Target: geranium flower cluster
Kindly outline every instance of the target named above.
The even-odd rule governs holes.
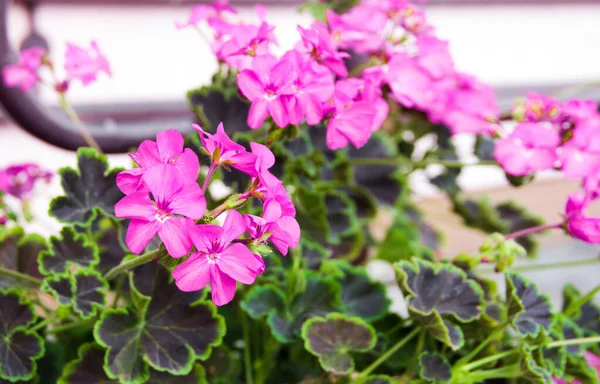
[[[129,156],[140,167],[121,172],[117,178],[117,185],[126,196],[115,205],[115,213],[117,217],[130,219],[126,237],[126,244],[133,253],[140,254],[157,234],[170,256],[174,258],[187,258],[171,272],[178,287],[183,291],[197,291],[210,284],[213,302],[217,305],[226,304],[234,298],[237,281],[251,285],[265,267],[261,256],[255,251],[256,247],[269,241],[285,256],[290,248],[295,248],[300,240],[300,229],[295,217],[295,208],[280,180],[269,171],[276,161],[272,153],[265,145],[250,143],[251,151],[232,141],[226,134],[221,123],[214,134],[204,131],[201,127],[194,125],[200,136],[204,151],[210,156],[211,162],[202,186],[197,182],[200,166],[198,157],[190,148],[184,148],[184,140],[181,134],[173,129],[158,133],[155,141],[143,141],[137,151]],[[208,212],[204,195],[213,174],[219,167],[236,169],[248,175],[250,187],[244,193],[233,195],[222,204]],[[235,210],[251,198],[256,198],[263,203],[263,212],[261,217],[248,214],[244,215]],[[224,212],[228,214],[222,226],[210,223],[216,219]]]
[[[553,169],[561,171],[567,179],[581,180],[582,191],[569,197],[565,210],[565,227],[572,236],[591,243],[600,243],[600,219],[587,217],[584,210],[600,196],[600,116],[597,103],[590,100],[570,100],[563,103],[550,97],[530,93],[524,100],[516,105],[513,112],[517,124],[511,132],[500,139],[495,145],[494,157],[507,173],[516,176],[525,176],[534,172]]]
[[[71,82],[78,79],[84,87],[96,81],[98,74],[102,72],[110,76],[111,71],[109,62],[99,49],[96,42],[92,41],[87,49],[68,42],[64,60],[64,68],[66,75],[62,80],[58,78],[52,61],[43,48],[37,47],[28,48],[21,52],[17,63],[5,66],[2,71],[4,84],[9,87],[17,87],[24,91],[28,91],[38,83],[50,84],[58,93],[65,93],[68,89]],[[44,68],[49,69],[50,78],[43,78],[40,71]]]
[[[31,163],[24,163],[12,165],[0,170],[0,190],[6,194],[13,196],[21,200],[25,200],[29,198],[39,180],[49,183],[53,177],[53,173],[40,167],[39,165]]]
[[[358,148],[365,144],[373,132],[381,128],[389,113],[389,106],[384,95],[406,107],[418,109],[426,113],[432,121],[448,125],[454,133],[490,133],[494,127],[491,122],[500,115],[491,88],[472,77],[456,71],[446,42],[437,38],[432,27],[427,24],[423,11],[407,1],[382,1],[364,0],[348,13],[340,15],[328,10],[326,23],[315,22],[308,28],[298,27],[300,38],[296,45],[278,58],[271,53],[271,47],[276,42],[273,33],[274,28],[264,21],[264,12],[261,7],[259,24],[245,24],[233,20],[235,10],[224,1],[195,7],[187,22],[178,24],[178,28],[193,27],[200,29],[205,25],[211,33],[210,45],[218,60],[236,70],[239,91],[252,102],[247,124],[254,129],[261,127],[268,116],[280,128],[305,121],[312,126],[321,123],[327,124],[327,144],[330,149],[339,149],[351,144]],[[370,67],[349,76],[344,60],[350,57],[349,51],[367,56]],[[389,87],[391,94],[383,94]]]

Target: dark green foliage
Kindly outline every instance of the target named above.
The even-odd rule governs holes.
[[[0,267],[19,272],[37,278],[41,277],[38,268],[37,262],[39,253],[47,249],[46,240],[38,235],[25,235],[22,227],[12,227],[0,233]],[[29,285],[29,283],[15,279],[9,276],[0,276],[0,288],[8,288],[13,287],[18,284],[21,285]]]
[[[242,132],[250,130],[246,122],[250,105],[241,99],[234,88],[225,88],[218,86],[212,85],[189,91],[187,94],[187,98],[189,105],[200,121],[200,125],[205,130],[214,132],[219,124],[222,122],[227,133],[231,136],[237,132]]]
[[[40,253],[38,258],[39,270],[43,275],[49,275],[55,273],[62,273],[68,270],[72,267],[86,268],[98,265],[99,259],[97,246],[89,241],[85,235],[78,234],[70,227],[63,227],[60,233],[61,237],[50,236],[50,249]]]
[[[419,357],[420,369],[420,377],[430,382],[437,383],[446,383],[450,381],[452,374],[450,365],[444,357],[438,354],[424,353]]]
[[[124,196],[116,185],[116,175],[120,172],[120,168],[109,170],[107,161],[105,156],[99,154],[91,148],[80,148],[77,153],[78,170],[68,167],[60,169],[61,182],[65,195],[52,200],[49,213],[63,223],[76,224],[87,226],[100,214],[109,215],[114,215],[114,205]]]
[[[68,273],[51,276],[45,279],[41,289],[51,294],[56,298],[60,305],[72,308],[80,317],[87,319],[93,316],[107,304],[106,292],[108,289],[108,284],[98,273],[84,270],[80,270],[73,274]]]
[[[552,325],[553,319],[552,310],[549,298],[545,295],[541,293],[538,286],[521,275],[512,272],[506,274],[506,291],[508,316],[512,324],[518,332],[524,335],[537,336],[540,332],[548,329]]]
[[[323,317],[315,317],[305,322],[302,328],[302,337],[304,340],[305,348],[311,353],[319,357],[319,361],[324,370],[338,374],[349,374],[354,368],[354,362],[349,352],[365,352],[371,349],[375,346],[376,340],[375,330],[368,324],[359,318],[347,317],[340,314],[333,313]]]

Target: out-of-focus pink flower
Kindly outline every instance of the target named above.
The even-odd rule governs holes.
[[[199,134],[203,146],[210,155],[214,166],[230,166],[239,170],[251,176],[257,176],[256,165],[256,155],[246,151],[245,147],[234,142],[228,137],[224,130],[223,124],[220,123],[215,134],[211,134],[205,131],[195,123],[193,127]]]
[[[174,167],[168,164],[159,164],[148,168],[143,174],[142,179],[152,195],[152,200],[147,191],[139,191],[126,196],[115,205],[115,213],[117,217],[131,219],[126,236],[126,243],[132,253],[137,254],[143,251],[157,233],[172,257],[182,257],[190,251],[192,245],[189,235],[189,231],[194,225],[194,221],[202,217],[206,208],[206,202],[202,191],[197,183],[184,183],[181,173]]]
[[[408,31],[414,34],[419,34],[427,32],[431,30],[431,28],[428,24],[426,18],[425,13],[422,9],[418,8],[413,5],[408,5],[400,12],[400,25]]]
[[[221,306],[228,303],[233,299],[236,289],[236,281],[246,284],[254,283],[256,276],[264,271],[264,263],[260,257],[252,253],[244,244],[238,243],[230,244],[246,231],[245,221],[242,215],[234,210],[229,212],[222,227],[214,225],[196,225],[191,231],[191,237],[196,249],[187,260],[173,270],[172,274],[179,289],[186,292],[201,290],[210,283],[212,298],[214,305]]]
[[[197,155],[189,148],[184,149],[184,140],[182,135],[177,131],[172,129],[157,133],[156,142],[149,140],[143,141],[139,146],[137,151],[129,155],[139,167],[121,172],[117,176],[116,183],[120,190],[127,195],[142,190],[148,191],[142,180],[142,176],[146,169],[159,164],[167,164],[176,168],[182,175],[183,182],[187,184],[196,182],[200,166]]]
[[[415,59],[402,54],[396,54],[390,60],[384,75],[386,80],[392,91],[394,98],[402,105],[409,108],[417,108],[426,112],[436,99],[436,94],[433,81],[427,71],[421,67]]]
[[[600,120],[600,115],[598,112],[598,103],[593,100],[571,99],[562,105],[560,112],[571,120],[577,124],[593,124],[600,127],[600,124],[596,123],[599,118]]]
[[[12,165],[2,170],[0,168],[0,190],[19,199],[27,199],[30,195],[39,180],[43,180],[47,183],[51,181],[53,175],[52,172],[42,169],[39,165],[30,163]]]
[[[293,93],[292,84],[296,76],[291,63],[286,60],[278,60],[274,57],[270,55],[264,55],[255,57],[252,63],[252,69],[246,69],[240,72],[237,79],[240,91],[252,102],[248,117],[248,124],[251,128],[256,129],[260,127],[269,114],[278,126],[282,128],[288,125],[289,121],[289,115],[285,107],[283,96]]]
[[[67,50],[65,54],[65,69],[67,73],[67,81],[79,79],[85,87],[96,80],[99,73],[103,72],[111,77],[111,72],[110,65],[106,57],[100,51],[96,42],[92,41],[88,50],[71,43],[67,43]]]
[[[515,105],[513,109],[513,114],[517,121],[548,121],[555,122],[559,120],[561,116],[561,106],[559,101],[551,97],[545,95],[534,93],[528,93],[523,101]]]
[[[565,207],[566,227],[567,231],[574,237],[583,241],[594,244],[600,243],[600,218],[591,218],[585,215],[584,211],[593,200],[590,196],[579,193],[576,193],[569,196],[568,200]]]
[[[220,41],[214,44],[213,48],[218,60],[223,61],[233,68],[242,69],[246,69],[251,68],[251,64],[255,56],[269,54],[269,44],[276,41],[273,33],[274,27],[264,22],[258,26],[241,24],[233,26],[229,32],[228,38],[221,37]]]
[[[437,79],[450,75],[454,73],[454,64],[448,48],[448,42],[439,39],[435,36],[431,34],[423,34],[418,36],[417,41],[418,54],[416,57],[420,67],[427,71],[432,78]]]
[[[287,255],[288,248],[294,248],[298,245],[300,238],[300,228],[296,219],[292,216],[285,215],[281,206],[278,202],[272,199],[267,199],[264,204],[262,217],[258,217],[253,215],[245,215],[247,229],[250,235],[253,239],[258,240],[270,232],[269,240],[284,256]]]
[[[295,48],[313,59],[318,63],[325,66],[338,76],[344,78],[348,76],[348,72],[343,59],[350,56],[345,52],[339,52],[334,41],[325,24],[316,21],[309,29],[305,29],[300,26],[297,27],[302,39]]]
[[[267,188],[274,188],[277,184],[281,184],[281,181],[268,170],[275,164],[275,158],[272,152],[264,145],[255,142],[251,142],[250,145],[252,152],[256,159],[255,168],[259,181]]]
[[[2,71],[3,76],[3,80],[6,86],[11,87],[19,87],[22,91],[27,91],[33,87],[39,80],[37,72],[42,64],[42,59],[45,54],[45,50],[39,47],[34,47],[21,51],[17,64],[10,64],[5,66]]]
[[[221,17],[225,13],[235,14],[237,12],[234,8],[229,5],[228,0],[218,0],[209,5],[198,5],[193,7],[187,21],[182,23],[178,22],[175,23],[177,29],[197,26],[200,22],[206,21],[213,17]]]
[[[494,154],[495,158],[502,166],[507,173],[516,176],[522,176],[534,172],[552,168],[557,158],[556,153],[556,149],[560,142],[560,137],[555,127],[542,123],[525,122],[517,125],[514,131],[507,137],[497,142],[495,147]]]
[[[573,137],[558,150],[558,155],[561,162],[563,172],[566,178],[571,179],[577,179],[585,177],[591,174],[600,166],[600,126],[583,125],[585,126],[576,127],[573,132]]]
[[[326,12],[327,21],[334,43],[338,44],[340,48],[346,49],[350,49],[359,54],[377,52],[383,47],[385,40],[382,35],[385,27],[388,21],[387,15],[377,7],[360,4],[354,7],[347,13],[340,15],[330,10]]]

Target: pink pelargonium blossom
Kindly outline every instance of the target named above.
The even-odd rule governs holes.
[[[198,132],[203,146],[211,157],[213,166],[230,166],[243,172],[251,176],[257,176],[256,166],[256,155],[247,152],[245,147],[234,142],[226,134],[222,123],[220,123],[215,134],[211,134],[205,131],[197,124],[193,124],[193,128]]]
[[[283,96],[293,93],[292,84],[295,78],[296,74],[293,69],[293,65],[287,60],[278,60],[274,57],[270,55],[262,55],[255,58],[252,63],[252,69],[246,69],[241,71],[238,75],[237,80],[240,91],[252,102],[247,121],[250,128],[256,129],[260,127],[268,115],[272,117],[274,122],[281,128],[287,126],[289,122],[289,114],[285,107]]]
[[[309,29],[305,29],[300,26],[297,27],[302,39],[294,48],[304,53],[313,59],[318,63],[325,66],[330,69],[333,73],[342,78],[346,78],[349,74],[343,59],[349,57],[348,53],[338,51],[334,41],[325,24],[316,21]]]
[[[448,42],[442,40],[431,34],[423,34],[418,36],[417,40],[418,54],[416,57],[420,67],[426,70],[432,78],[437,79],[454,74],[454,64],[448,48]]]
[[[65,55],[65,68],[67,75],[67,81],[79,79],[85,87],[96,80],[99,73],[103,72],[111,77],[111,70],[110,65],[107,59],[100,51],[96,42],[92,41],[89,49],[85,49],[76,45],[71,43],[67,43],[67,49]]]
[[[232,26],[228,32],[230,38],[222,40],[213,45],[213,49],[218,59],[227,63],[230,67],[238,69],[251,69],[253,58],[259,55],[264,55],[269,53],[269,44],[276,42],[273,32],[275,27],[264,22],[258,26],[241,24]]]
[[[206,201],[199,185],[195,183],[185,183],[181,174],[176,168],[168,164],[158,164],[147,169],[141,178],[152,194],[152,200],[147,191],[139,191],[126,196],[115,205],[115,213],[117,217],[131,219],[126,236],[126,244],[135,255],[143,251],[157,233],[171,256],[177,258],[186,255],[190,250],[192,245],[189,235],[189,231],[194,225],[194,221],[202,217],[206,208]]]
[[[269,170],[275,163],[275,157],[269,148],[259,143],[251,142],[250,145],[252,153],[256,157],[255,169],[258,179],[262,185],[268,188],[275,188],[277,184],[281,184],[280,180],[272,174]]]
[[[600,115],[598,112],[598,104],[595,100],[572,99],[561,105],[561,113],[570,120],[576,124],[595,124],[596,126],[600,126],[600,124],[595,123],[600,119]]]
[[[585,215],[584,211],[593,200],[591,197],[580,193],[576,193],[569,196],[565,209],[566,224],[566,228],[570,235],[576,238],[589,243],[596,244],[600,244],[600,218],[591,218]]]
[[[217,0],[209,5],[198,5],[192,8],[187,21],[182,23],[176,21],[175,25],[177,29],[181,29],[189,27],[195,27],[200,23],[214,17],[219,17],[226,13],[234,14],[238,12],[228,4],[228,0]]]
[[[561,116],[561,106],[559,101],[551,97],[545,95],[534,93],[528,93],[523,101],[516,104],[513,108],[513,115],[515,116],[515,120],[520,121],[524,120],[529,121],[549,121],[554,122],[558,121]]]
[[[242,243],[231,243],[246,231],[245,222],[243,216],[233,209],[228,214],[222,227],[215,225],[197,225],[191,229],[190,234],[196,249],[189,258],[172,271],[172,275],[178,288],[183,291],[188,292],[201,290],[210,283],[213,304],[220,306],[227,304],[233,299],[236,289],[236,281],[246,284],[254,283],[256,276],[264,271],[264,263],[260,257],[254,254]]]
[[[42,169],[39,165],[32,163],[20,164],[12,165],[0,171],[0,190],[17,198],[23,200],[28,198],[39,180],[43,180],[47,183],[51,181],[53,174],[52,172]]]
[[[142,180],[142,176],[147,169],[155,165],[162,164],[167,164],[176,168],[180,173],[185,184],[192,183],[196,183],[200,166],[197,155],[189,148],[184,149],[184,139],[180,132],[172,129],[158,133],[156,137],[156,142],[149,140],[143,141],[139,146],[137,151],[129,155],[140,168],[136,168],[121,172],[117,176],[116,183],[120,190],[126,195],[143,190],[148,190]]]
[[[33,87],[39,81],[38,70],[42,64],[42,59],[46,52],[43,48],[37,47],[32,47],[21,51],[17,64],[11,64],[4,66],[2,72],[4,84],[9,87],[18,87],[23,91],[27,91]]]
[[[334,90],[334,78],[330,71],[326,68],[318,65],[311,60],[306,59],[306,57],[296,50],[290,50],[281,58],[293,64],[294,71],[297,75],[292,83],[292,93],[284,98],[287,104],[286,108],[289,114],[291,124],[300,124],[304,118],[308,124],[314,125],[320,122],[323,117],[323,110],[322,105],[332,97]]]
[[[593,173],[596,169],[600,167],[600,125],[584,125],[579,126],[574,129],[572,138],[560,147],[558,151],[558,155],[562,165],[562,171],[567,179],[577,179],[585,177]]]
[[[268,239],[284,256],[288,254],[288,248],[296,248],[300,240],[300,228],[298,223],[294,217],[285,215],[282,207],[276,200],[268,199],[264,204],[262,217],[258,217],[253,215],[245,215],[247,229],[251,237],[256,240],[262,239],[266,234],[271,233]]]
[[[385,26],[388,22],[388,18],[386,14],[377,7],[367,5],[359,4],[348,12],[342,15],[338,14],[331,10],[326,11],[327,22],[330,29],[333,40],[339,44],[340,48],[350,49],[359,54],[370,53],[379,51],[384,44],[385,39],[382,35]]]
[[[409,3],[405,8],[398,12],[400,15],[400,23],[404,29],[414,34],[420,34],[432,31],[432,29],[427,22],[425,12],[421,9]]]
[[[523,176],[533,172],[549,169],[553,167],[557,159],[556,153],[556,149],[560,142],[560,138],[557,130],[552,126],[541,123],[526,122],[518,124],[514,131],[507,137],[502,139],[496,143],[494,154],[495,159],[500,163],[506,172],[515,176]]]
[[[426,70],[421,67],[415,59],[409,57],[404,54],[395,54],[391,58],[387,66],[382,69],[384,73],[384,77],[391,89],[393,96],[399,103],[408,108],[415,108],[426,111],[431,107],[436,98],[436,91],[434,87],[434,82]]]

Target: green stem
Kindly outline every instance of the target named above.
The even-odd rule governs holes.
[[[568,316],[574,315],[581,307],[582,306],[595,296],[599,291],[600,293],[600,284],[597,286],[584,296],[570,305],[565,312],[565,315]],[[600,261],[600,259],[593,259],[595,262]]]
[[[125,279],[125,275],[121,275],[115,287],[116,291],[111,307],[115,309],[121,296],[123,284]]]
[[[102,151],[97,143],[92,136],[88,133],[79,116],[68,101],[64,93],[60,93],[59,103],[62,109],[66,112],[69,117],[79,130],[82,137],[89,147],[95,148],[98,153],[102,153]]]
[[[420,355],[423,348],[426,333],[425,329],[422,329],[419,334],[416,350],[415,349],[414,355],[407,367],[406,372],[410,373],[414,371],[416,364],[418,364]]]
[[[421,327],[417,327],[382,355],[374,362],[360,373],[357,377],[366,377],[375,369],[389,358],[398,350],[419,333]]]
[[[519,348],[511,350],[492,355],[475,361],[471,363],[464,365],[461,369],[465,371],[468,371],[498,360],[512,355],[520,352]]]
[[[105,280],[110,280],[120,274],[120,273],[146,263],[152,261],[159,252],[160,248],[159,249],[152,251],[120,264],[107,272],[104,276]]]
[[[593,337],[579,338],[563,340],[555,341],[544,345],[545,348],[555,348],[563,346],[577,345],[584,344],[589,344],[600,343],[600,336],[595,336]]]
[[[51,315],[41,322],[29,329],[30,331],[34,332],[45,327],[57,319],[57,315],[56,314],[52,314],[54,315]]]
[[[225,202],[218,206],[209,213],[208,216],[214,220],[216,218],[221,214],[227,210],[228,210],[228,204],[226,200]]]
[[[241,310],[240,310],[242,326],[243,330],[244,346],[244,352],[243,350],[244,357],[244,361],[246,380],[246,384],[253,384],[252,370],[250,349],[251,347],[248,323],[247,315],[246,317],[245,313]]]
[[[507,323],[502,325],[497,328],[484,340],[473,350],[468,354],[459,360],[456,365],[461,366],[467,363],[477,356],[479,353],[495,339],[496,339],[498,335],[502,333],[507,325]]]
[[[578,260],[572,261],[555,263],[541,264],[537,264],[518,266],[511,267],[510,270],[513,271],[523,272],[536,271],[553,269],[571,267],[576,267],[581,266],[592,265],[600,262],[600,258],[595,258],[593,259]]]
[[[25,282],[38,286],[41,286],[42,282],[42,280],[26,274],[21,273],[17,271],[1,267],[0,268],[0,276],[4,276],[9,277]]]
[[[96,320],[95,318],[91,319],[80,321],[70,323],[59,326],[54,327],[46,331],[47,334],[64,332],[72,329],[89,323],[93,324]]]
[[[293,297],[297,291],[296,290],[298,281],[297,276],[298,272],[301,267],[301,258],[299,252],[295,250],[291,250],[292,263],[292,267],[289,276],[290,276],[287,291],[287,297]]]
[[[488,379],[495,378],[508,378],[517,377],[521,374],[521,370],[519,364],[511,365],[494,369],[479,371],[469,374],[469,379],[473,382],[480,382]]]

